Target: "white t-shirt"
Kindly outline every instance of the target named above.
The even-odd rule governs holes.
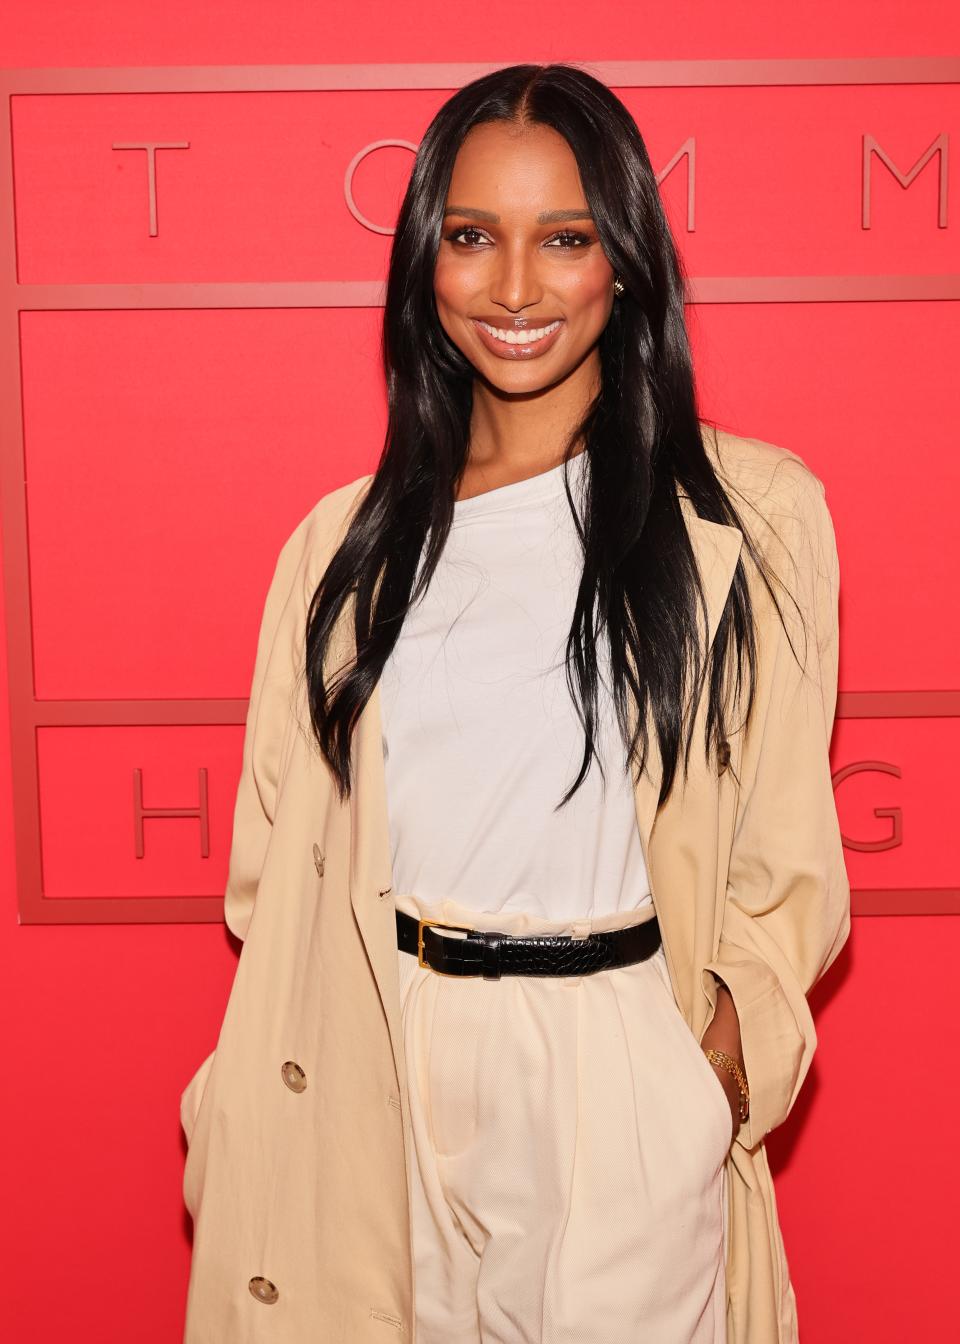
[[[599,651],[601,677],[597,749],[607,777],[604,789],[596,759],[574,796],[557,812],[554,808],[579,771],[585,737],[566,680],[564,657],[582,565],[582,552],[565,492],[562,466],[455,503],[453,524],[437,569],[425,594],[407,616],[381,677],[380,694],[394,891],[415,893],[431,904],[447,897],[478,911],[524,910],[548,919],[592,917],[639,907],[652,900],[639,835],[632,784],[609,690],[605,639]],[[570,484],[581,514],[585,453],[570,460]]]

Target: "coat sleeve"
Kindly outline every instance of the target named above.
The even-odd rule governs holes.
[[[341,542],[373,476],[367,474],[324,495],[291,534],[280,551],[264,602],[257,644],[234,811],[232,837],[224,902],[225,923],[238,938],[245,941],[253,914],[256,895],[273,827],[283,756],[298,725],[296,710],[297,689],[306,677],[305,658],[306,622],[311,600],[325,568]],[[328,653],[328,666],[335,665],[336,655]]]
[[[776,515],[775,567],[798,606],[774,583],[785,619],[783,624],[761,584],[753,601],[759,612],[757,693],[754,710],[744,734],[739,770],[740,784],[723,917],[716,956],[703,970],[704,987],[713,1002],[717,986],[706,984],[713,973],[729,987],[739,1016],[744,1064],[750,1090],[750,1112],[736,1139],[750,1149],[787,1117],[809,1069],[818,1039],[806,995],[836,958],[850,932],[850,895],[832,786],[829,749],[837,699],[839,567],[834,533],[822,482],[802,465],[789,467],[785,504]]]
[[[274,820],[285,728],[290,719],[295,682],[304,650],[306,611],[309,599],[306,590],[307,535],[312,515],[308,515],[287,539],[278,556],[265,599],[260,624],[242,748],[241,769],[236,795],[224,906],[225,923],[240,940],[246,939]]]
[[[235,803],[232,838],[224,900],[226,923],[238,938],[245,939],[274,818],[281,745],[278,734],[268,727],[283,722],[282,707],[293,686],[296,659],[294,635],[305,555],[309,515],[286,540],[276,561],[262,611],[242,749],[241,770]],[[189,1147],[215,1055],[215,1049],[207,1055],[180,1094],[180,1120]]]
[[[240,940],[247,939],[275,818],[284,751],[297,724],[295,699],[298,680],[305,675],[306,613],[324,567],[341,539],[364,486],[372,477],[365,476],[324,496],[294,529],[279,552],[263,603],[246,717],[224,900],[225,923]],[[180,1120],[189,1146],[216,1054],[215,1049],[204,1059],[181,1094]]]

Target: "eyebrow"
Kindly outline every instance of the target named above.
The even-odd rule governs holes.
[[[541,212],[536,219],[537,224],[551,224],[584,219],[593,219],[592,213],[588,210],[574,209]],[[444,216],[453,214],[471,218],[487,223],[498,224],[502,221],[498,215],[490,211],[469,207],[448,206],[443,212]]]

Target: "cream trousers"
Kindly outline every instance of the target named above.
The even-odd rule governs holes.
[[[407,1163],[414,1262],[415,1344],[725,1344],[725,1265],[727,1225],[724,1161],[732,1141],[732,1118],[724,1089],[676,1005],[662,948],[645,962],[577,977],[442,977],[398,950],[411,1125]],[[577,922],[548,920],[522,912],[478,913],[449,900],[430,906],[411,893],[398,893],[396,906],[412,915],[488,930],[584,935],[653,917],[653,906]]]

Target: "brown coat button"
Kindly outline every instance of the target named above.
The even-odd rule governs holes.
[[[307,1085],[304,1071],[296,1062],[288,1060],[281,1066],[281,1075],[284,1083],[293,1092],[300,1093],[304,1091]]]
[[[312,849],[315,866],[320,877],[322,877],[324,872],[324,856],[317,843],[314,843]]]
[[[731,752],[729,741],[725,739],[720,742],[718,750],[718,775],[722,775],[727,768],[729,764]]]
[[[249,1291],[258,1301],[268,1304],[272,1304],[276,1302],[279,1296],[278,1289],[271,1281],[263,1277],[258,1276],[250,1279],[248,1285]]]

